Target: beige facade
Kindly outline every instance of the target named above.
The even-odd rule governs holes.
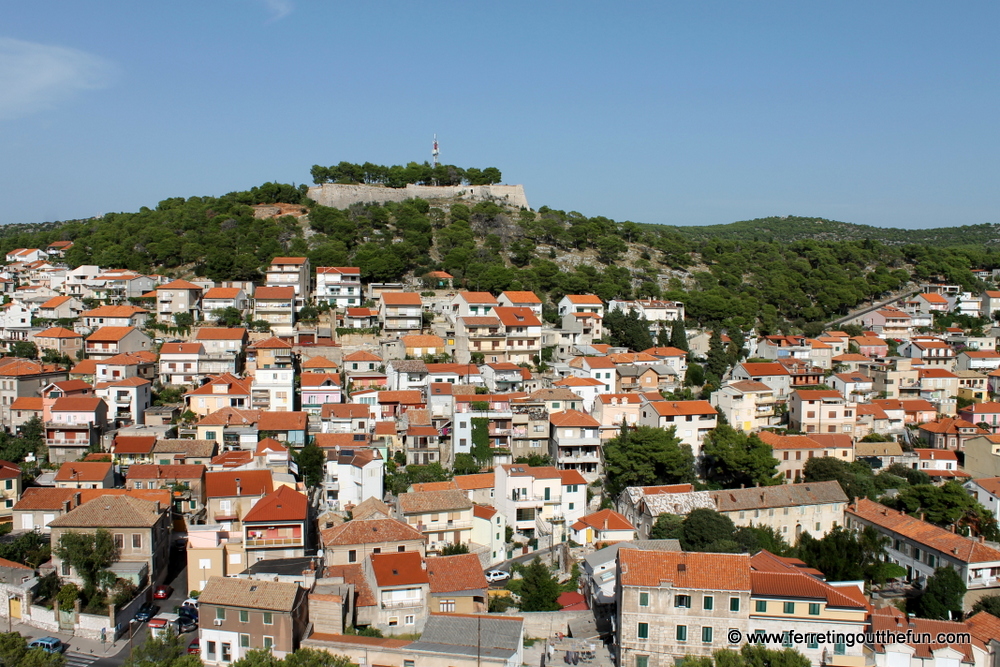
[[[213,576],[230,577],[240,573],[248,567],[242,542],[242,536],[238,533],[231,533],[214,529],[204,530],[202,525],[189,527],[186,555],[188,591],[201,591]]]

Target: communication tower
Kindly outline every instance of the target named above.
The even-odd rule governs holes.
[[[432,156],[433,167],[437,168],[438,164],[438,160],[439,152],[438,142],[435,134],[433,139]]]

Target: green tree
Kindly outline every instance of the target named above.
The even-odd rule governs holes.
[[[471,453],[476,462],[481,466],[487,466],[493,461],[493,452],[489,436],[489,418],[485,417],[472,417],[471,422],[472,427],[471,436],[472,442]],[[484,401],[473,401],[471,404],[473,410],[480,410],[485,411],[488,407],[488,402]]]
[[[718,552],[734,552],[738,550],[738,546],[733,537],[735,526],[730,518],[711,509],[700,508],[691,511],[683,521],[680,540],[682,548],[687,551]]]
[[[41,649],[28,649],[26,639],[17,632],[0,633],[0,665],[7,667],[61,667],[66,664],[64,654],[51,654]]]
[[[475,474],[481,472],[482,468],[472,455],[467,453],[459,453],[455,455],[453,467],[453,475],[460,475]]]
[[[683,531],[683,518],[677,515],[666,513],[661,513],[657,518],[650,531],[649,537],[654,540],[663,539],[680,539]]]
[[[444,546],[440,553],[443,556],[466,554],[469,554],[469,548],[467,544],[461,543],[450,543]]]
[[[276,658],[271,651],[267,649],[253,649],[246,652],[242,658],[232,663],[231,667],[281,667],[285,664],[283,659]]]
[[[202,663],[198,656],[187,654],[187,639],[169,630],[156,637],[151,636],[144,642],[133,649],[132,654],[124,663],[124,667],[201,667]]]
[[[962,578],[955,569],[949,566],[940,566],[935,569],[934,574],[927,579],[926,586],[921,595],[916,599],[919,615],[925,618],[941,620],[958,620],[962,619],[963,601],[967,588]]]
[[[926,520],[943,527],[955,525],[964,533],[970,533],[975,536],[982,536],[991,541],[1000,539],[996,518],[974,498],[966,492],[961,483],[954,481],[949,481],[940,487],[932,484],[920,484],[903,489],[895,497],[882,499],[883,504],[913,515],[923,514]]]
[[[308,648],[300,648],[285,657],[284,667],[353,667],[352,661],[345,656],[332,654],[326,651]]]
[[[322,481],[325,475],[326,453],[314,443],[310,442],[303,446],[295,455],[295,461],[298,466],[300,475],[308,488],[316,488]]]
[[[173,318],[177,327],[183,329],[190,329],[194,323],[194,318],[192,314],[188,312],[179,312],[174,314]]]
[[[212,316],[215,320],[217,325],[225,327],[239,327],[243,322],[243,315],[241,311],[233,306],[212,310]]]
[[[719,485],[724,489],[739,488],[746,486],[782,484],[777,469],[779,461],[771,455],[771,447],[765,443],[755,434],[748,434],[738,431],[727,425],[721,425],[709,432],[704,442],[701,465],[704,479]]]
[[[849,498],[862,497],[873,498],[876,494],[876,487],[873,473],[870,467],[862,461],[857,461],[850,463],[831,457],[816,457],[808,460],[803,468],[803,481],[808,482],[830,481],[835,480],[840,484],[844,492]]]
[[[9,352],[12,356],[30,359],[36,359],[38,356],[38,350],[36,344],[28,341],[15,341],[9,345]]]
[[[671,321],[670,340],[670,346],[686,351],[689,351],[689,346],[686,332],[683,320],[677,320]]]
[[[120,550],[115,544],[113,536],[107,529],[99,528],[93,533],[79,533],[70,531],[61,534],[58,543],[51,549],[55,555],[72,566],[84,581],[84,592],[88,599],[93,596],[98,587],[100,573],[119,560]]]
[[[996,617],[1000,618],[1000,595],[989,595],[980,598],[972,607],[972,614],[982,612],[986,612]]]
[[[823,572],[827,580],[834,581],[864,580],[876,584],[881,584],[889,579],[904,576],[906,572],[901,567],[885,560],[886,556],[885,549],[890,541],[870,526],[857,533],[838,525],[821,539],[815,539],[807,532],[801,533],[797,546],[798,557],[811,566]]]
[[[521,611],[555,611],[559,609],[557,599],[561,592],[561,588],[558,581],[553,577],[549,569],[537,556],[530,564],[521,568],[523,580],[521,590]]]
[[[606,490],[611,497],[616,497],[625,487],[680,483],[691,483],[695,482],[694,467],[694,457],[690,446],[681,444],[675,433],[675,428],[663,429],[641,426],[633,429],[623,424],[623,428],[617,437],[607,442],[604,447],[605,469],[607,480]]]

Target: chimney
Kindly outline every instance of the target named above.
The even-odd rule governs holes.
[[[950,529],[952,533],[956,533],[956,528],[955,524],[951,524],[950,527]]]
[[[985,542],[985,537],[982,535],[981,534],[978,538],[978,540],[980,544],[984,544]]]
[[[65,499],[62,503],[63,512],[64,514],[69,512],[70,510],[70,501]]]
[[[81,503],[82,495],[79,491],[74,494],[73,500],[74,506],[79,506]]]
[[[241,478],[235,478],[236,490],[236,496],[240,496],[242,492],[241,482]]]

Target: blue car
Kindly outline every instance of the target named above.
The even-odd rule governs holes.
[[[147,622],[159,612],[160,606],[147,602],[140,606],[140,607],[136,613],[133,620],[137,622]]]
[[[26,648],[33,649],[39,648],[49,653],[61,653],[66,650],[66,646],[60,639],[53,637],[44,637],[31,641]]]

